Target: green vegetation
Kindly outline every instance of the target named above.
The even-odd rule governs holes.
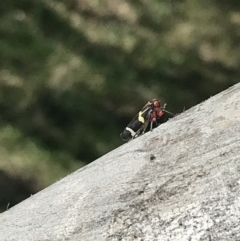
[[[0,190],[0,210],[4,210],[9,202],[11,206],[120,145],[119,133],[148,99],[158,97],[163,101],[168,103],[168,108],[174,112],[180,112],[202,101],[234,84],[239,82],[240,34],[240,5],[238,1],[208,0],[209,1],[191,0],[174,1],[164,0],[80,0],[8,0],[1,4],[0,9]]]

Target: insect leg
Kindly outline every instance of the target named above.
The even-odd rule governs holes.
[[[150,131],[152,131],[153,127],[153,122],[151,120],[150,125]]]

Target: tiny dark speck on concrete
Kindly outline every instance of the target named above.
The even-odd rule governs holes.
[[[150,160],[155,160],[156,158],[152,153],[150,156]]]

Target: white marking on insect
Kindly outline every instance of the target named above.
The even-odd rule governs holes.
[[[131,129],[132,128],[127,127],[126,126],[126,130],[128,130],[131,134],[133,136],[137,133],[135,132]]]

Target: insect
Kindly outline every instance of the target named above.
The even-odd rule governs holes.
[[[166,110],[166,105],[165,103],[162,107],[160,101],[157,99],[152,99],[152,100],[147,102],[147,103],[141,110],[133,119],[127,126],[120,135],[120,136],[123,141],[128,141],[137,137],[143,134],[148,131],[152,131],[152,129],[167,121],[168,119],[173,117],[175,115],[170,112]]]

